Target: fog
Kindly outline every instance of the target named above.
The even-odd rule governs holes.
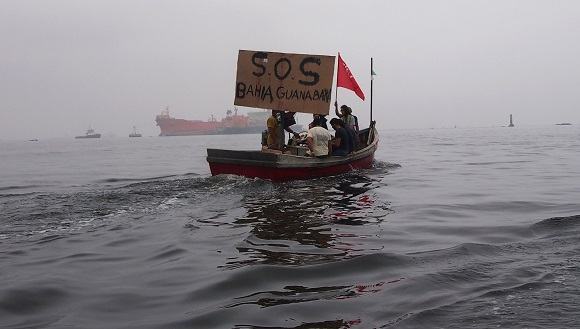
[[[380,129],[506,126],[512,113],[516,127],[564,122],[580,123],[580,1],[499,0],[379,1],[297,1],[247,0],[243,1],[61,0],[0,0],[0,139],[67,137],[83,134],[89,125],[106,136],[127,136],[135,125],[143,135],[157,135],[159,130],[154,121],[156,115],[167,106],[174,117],[207,120],[212,114],[219,118],[233,107],[237,54],[240,49],[331,55],[340,52],[367,96],[367,101],[361,101],[350,91],[340,88],[337,101],[350,105],[361,122],[369,121],[370,57],[374,58],[376,77],[374,81],[373,115]],[[306,125],[308,115],[302,115],[298,120]]]

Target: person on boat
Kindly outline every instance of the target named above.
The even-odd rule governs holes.
[[[291,126],[295,124],[296,124],[295,116],[296,112],[293,112],[289,111],[287,112],[283,112],[282,119],[284,130],[292,134],[295,138],[299,138],[299,134],[292,130]]]
[[[274,150],[282,150],[284,146],[284,131],[282,123],[282,115],[281,111],[276,110],[272,110],[272,114],[267,120],[267,148]]]
[[[267,142],[269,150],[270,149],[283,151],[285,147],[285,131],[291,133],[295,138],[299,138],[299,134],[292,130],[291,126],[296,123],[294,116],[295,116],[295,112],[286,112],[278,110],[272,110],[272,116],[269,117],[267,121],[268,133]]]
[[[313,114],[313,121],[309,126],[310,129],[310,125],[314,126],[314,122],[318,120],[320,125],[319,126],[323,128],[328,130],[327,121],[327,119],[325,115],[319,114]]]
[[[338,110],[338,104],[335,100],[334,106],[335,104],[335,113],[337,117],[338,117],[344,122],[345,126],[350,127],[356,132],[360,131],[359,130],[358,124],[358,120],[356,116],[352,115],[352,109],[348,106],[343,104],[340,108],[340,113]]]
[[[351,143],[351,151],[353,152],[357,150],[359,146],[359,139],[358,132],[353,129],[352,127],[345,125],[345,128],[349,134]]]
[[[329,147],[331,150],[331,155],[336,156],[345,156],[352,152],[352,143],[351,136],[345,128],[345,124],[342,120],[337,118],[334,118],[330,120],[331,127],[335,130],[335,136],[329,143]]]
[[[309,150],[309,154],[317,157],[320,156],[324,156],[329,154],[329,150],[328,148],[329,142],[332,138],[332,134],[326,129],[321,126],[323,121],[319,119],[315,119],[310,125],[312,126],[308,131],[306,140]]]

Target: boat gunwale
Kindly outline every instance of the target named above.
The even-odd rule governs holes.
[[[331,156],[317,157],[303,156],[288,154],[279,154],[263,152],[258,150],[247,150],[207,149],[207,155],[206,159],[208,163],[235,164],[239,165],[263,167],[276,168],[322,168],[345,164],[372,156],[376,150],[379,138],[376,128],[373,128],[373,142],[365,147],[357,151],[346,156]],[[228,152],[229,157],[220,157],[209,153],[219,153]],[[263,159],[247,159],[248,155],[253,155]]]

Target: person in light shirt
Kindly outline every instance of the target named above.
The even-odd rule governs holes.
[[[356,116],[352,115],[352,109],[348,106],[343,104],[340,108],[340,113],[338,110],[338,104],[335,100],[335,113],[344,123],[344,127],[349,127],[353,130],[358,133],[359,129],[358,124],[358,120]]]
[[[317,157],[322,156],[328,155],[329,151],[328,146],[329,142],[332,138],[332,134],[326,129],[320,126],[322,124],[321,120],[315,120],[310,124],[306,140],[309,150],[309,154]]]

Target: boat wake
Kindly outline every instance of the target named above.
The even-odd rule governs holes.
[[[119,177],[102,179],[95,182],[98,183],[127,183],[134,182],[153,181],[170,179],[179,178],[186,178],[190,177],[199,176],[199,174],[193,173],[188,173],[181,175],[168,175],[151,177],[139,178],[131,178]]]
[[[372,168],[375,169],[383,169],[387,170],[401,168],[401,165],[396,163],[386,162],[388,161],[374,160]]]

